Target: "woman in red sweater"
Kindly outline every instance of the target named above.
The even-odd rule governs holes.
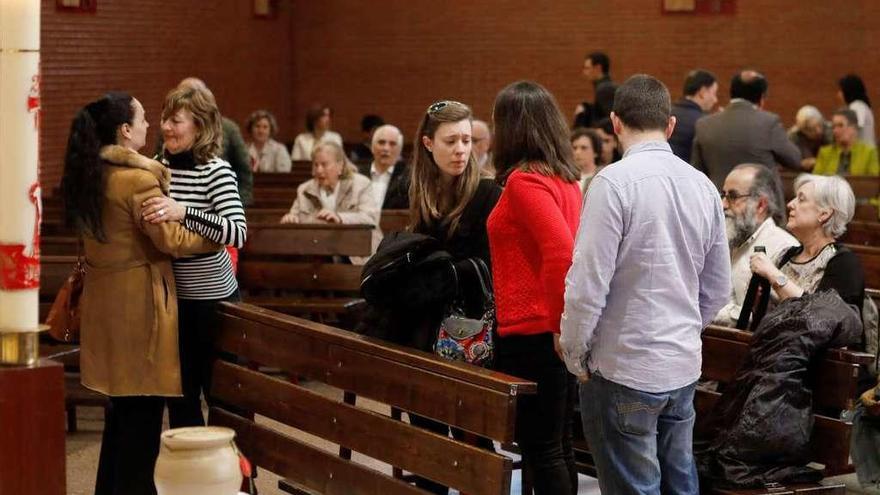
[[[496,97],[493,116],[495,129],[495,161],[498,182],[506,187],[487,222],[494,283],[499,338],[497,343],[495,368],[505,373],[535,381],[538,385],[538,395],[519,397],[515,438],[522,451],[524,463],[533,471],[536,495],[569,495],[577,492],[577,474],[570,442],[570,428],[575,392],[574,380],[555,351],[563,308],[564,280],[572,260],[572,252],[581,209],[580,172],[573,160],[567,125],[552,95],[536,82],[520,81],[507,86]]]

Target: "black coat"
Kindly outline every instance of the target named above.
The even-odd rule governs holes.
[[[674,154],[683,160],[689,163],[691,155],[693,141],[695,134],[695,129],[696,121],[705,115],[702,109],[697,103],[687,99],[683,99],[672,105],[672,115],[676,117],[676,124],[672,135],[668,140]]]
[[[409,209],[409,197],[410,169],[407,163],[401,160],[396,163],[385,196],[381,209]],[[358,172],[369,178],[372,176],[370,172],[372,163],[363,163],[358,166]]]
[[[438,242],[433,248],[433,257],[423,250],[420,262],[414,264],[408,276],[396,279],[383,290],[393,292],[392,305],[370,304],[357,330],[362,333],[425,351],[431,351],[444,311],[460,291],[468,312],[476,311],[482,298],[478,290],[476,275],[468,258],[478,257],[491,267],[486,222],[501,194],[501,188],[491,179],[482,179],[475,194],[463,212],[458,229],[452,236],[447,236],[449,226],[444,224],[416,228],[417,233],[429,235]],[[400,239],[395,238],[381,244],[374,258],[383,256],[383,244],[386,250]],[[458,285],[452,269],[449,263],[454,263],[458,274]]]
[[[810,443],[813,426],[812,394],[810,373],[816,360],[829,348],[853,345],[859,341],[862,325],[857,312],[833,290],[820,290],[815,293],[787,299],[766,315],[753,335],[746,360],[737,371],[734,379],[724,391],[704,423],[696,431],[695,453],[702,485],[714,484],[719,486],[758,487],[770,482],[786,484],[817,481],[823,474],[805,466],[811,460]]]

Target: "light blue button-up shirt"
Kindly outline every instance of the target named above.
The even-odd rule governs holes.
[[[627,150],[622,160],[604,169],[591,181],[579,227],[571,267],[566,278],[565,303],[560,342],[567,367],[576,375],[597,371],[607,380],[638,390],[657,393],[677,389],[696,381],[701,373],[701,332],[727,301],[730,291],[730,260],[722,207],[717,189],[705,175],[674,155],[665,141],[649,141],[636,144]]]

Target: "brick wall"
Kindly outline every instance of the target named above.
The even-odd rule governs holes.
[[[144,104],[150,126],[145,153],[153,151],[163,97],[183,76],[196,75],[204,79],[214,92],[222,112],[242,124],[252,110],[262,107],[271,109],[279,119],[283,139],[292,135],[290,96],[294,88],[291,76],[290,9],[285,3],[278,18],[271,20],[253,19],[248,0],[207,1],[199,0],[99,0],[96,14],[56,12],[55,0],[42,0],[42,99],[41,172],[45,193],[50,194],[59,181],[70,122],[78,108],[109,90],[127,90]]]
[[[516,0],[450,0],[440,3],[417,0],[354,1],[350,0],[280,0],[280,17],[271,21],[252,19],[249,0],[206,1],[202,0],[99,0],[97,14],[56,13],[53,0],[43,0],[43,176],[48,190],[57,182],[70,119],[76,108],[110,88],[125,88],[143,100],[152,126],[147,146],[152,147],[161,101],[166,91],[185,75],[200,74],[215,91],[223,112],[241,124],[251,110],[263,106],[275,111],[282,129],[281,139],[290,141],[303,128],[303,114],[310,103],[321,100],[336,108],[335,126],[348,141],[359,139],[358,121],[365,112],[377,112],[402,128],[409,142],[422,112],[434,99],[454,98],[472,105],[479,117],[488,119],[495,94],[505,85],[521,77],[537,80],[553,91],[569,118],[577,102],[592,97],[591,86],[579,75],[584,53],[601,47],[611,55],[613,77],[619,81],[638,71],[660,76],[677,97],[685,73],[696,66],[712,70],[722,78],[722,104],[726,99],[729,78],[738,68],[751,64],[767,73],[770,83],[769,109],[779,113],[788,124],[799,105],[811,102],[827,113],[836,107],[836,81],[844,72],[857,71],[865,78],[870,93],[880,103],[880,59],[869,55],[878,52],[880,38],[870,35],[880,18],[880,2],[869,0],[826,1],[820,0],[740,0],[733,16],[661,15],[660,0],[558,0],[543,2]]]
[[[771,87],[767,107],[790,124],[799,105],[812,102],[827,114],[836,107],[836,80],[847,71],[858,71],[865,79],[871,96],[880,104],[880,59],[869,55],[880,50],[880,37],[872,36],[880,19],[880,2],[869,0],[830,2],[819,0],[740,0],[733,16],[661,15],[660,0],[556,0],[543,2],[502,0],[428,2],[407,0],[386,0],[380,3],[339,0],[294,0],[294,114],[301,115],[311,100],[325,100],[338,109],[336,123],[345,137],[356,138],[361,114],[378,111],[390,122],[399,123],[410,141],[422,112],[434,99],[450,97],[472,105],[478,115],[488,119],[497,90],[519,78],[531,78],[545,85],[555,94],[569,118],[578,102],[593,95],[590,85],[579,75],[583,56],[593,49],[605,49],[612,58],[612,75],[618,82],[633,73],[646,72],[661,78],[677,97],[687,70],[702,66],[721,77],[722,104],[727,101],[729,79],[739,67],[750,64],[766,72]]]

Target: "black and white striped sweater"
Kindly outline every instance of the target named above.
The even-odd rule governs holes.
[[[172,169],[170,196],[187,209],[183,224],[186,228],[220,244],[241,249],[245,243],[247,230],[245,214],[238,190],[236,176],[228,162],[216,157],[204,164],[196,164],[191,152],[186,152],[175,155],[166,154],[162,161]],[[226,249],[219,252],[176,259],[173,263],[178,298],[183,299],[212,300],[222,299],[234,293],[238,287],[233,271],[231,260]]]

